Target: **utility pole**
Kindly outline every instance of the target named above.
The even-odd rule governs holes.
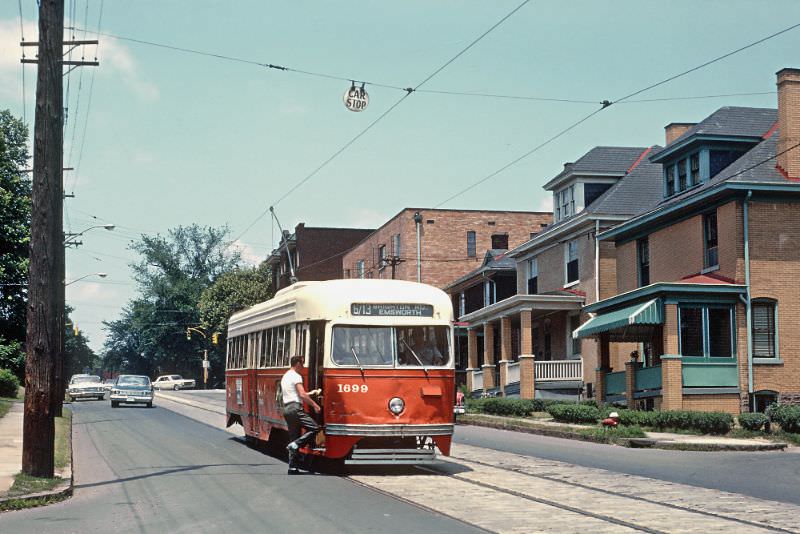
[[[63,95],[62,70],[64,7],[64,0],[41,0],[39,6],[39,47],[35,113],[30,256],[27,315],[25,397],[23,431],[22,472],[30,476],[52,478],[54,473],[54,400],[56,371],[60,366],[60,342],[63,337],[63,298],[58,302],[63,292],[63,224],[62,220],[63,188]]]
[[[391,268],[391,279],[395,280],[396,276],[396,266],[405,261],[398,256],[393,255],[386,258],[385,261]]]

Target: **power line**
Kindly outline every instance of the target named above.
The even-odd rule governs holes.
[[[270,208],[274,207],[309,180],[352,145],[392,111],[398,107],[408,96],[434,77],[460,57],[529,2],[529,0],[524,1],[476,38],[454,56],[426,77],[413,88],[406,89],[404,95],[365,128],[309,174],[292,187],[276,201],[253,220],[231,243],[238,241],[244,235],[269,212]]]
[[[550,143],[607,108],[616,103],[621,103],[633,97],[674,80],[736,54],[796,28],[800,27],[800,23],[798,23],[734,50],[712,59],[694,67],[633,92],[613,101],[603,100],[600,108],[587,115],[554,135],[516,159],[454,194],[433,207],[437,208],[469,191],[475,187],[485,182],[528,157]]]

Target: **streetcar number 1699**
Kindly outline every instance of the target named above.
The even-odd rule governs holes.
[[[348,392],[357,393],[368,393],[368,386],[365,384],[338,384],[338,392],[343,393],[350,393]]]

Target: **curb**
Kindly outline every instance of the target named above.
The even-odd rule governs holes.
[[[69,462],[61,471],[63,481],[57,485],[54,489],[46,491],[23,495],[10,497],[0,497],[0,514],[7,512],[14,511],[20,508],[4,508],[4,505],[11,502],[24,502],[42,499],[41,506],[52,504],[65,500],[73,495],[74,485],[74,476],[72,467],[74,458],[74,443],[72,434],[73,426],[70,418],[70,439]]]
[[[211,404],[199,402],[162,393],[160,391],[155,394],[156,397],[160,397],[169,401],[182,404],[214,413],[225,415],[224,408],[221,412],[219,408]]]
[[[509,421],[500,419],[497,421],[473,420],[461,421],[457,420],[455,424],[477,426],[566,439],[611,445],[618,445],[630,448],[647,448],[702,452],[720,452],[724,451],[737,452],[782,451],[789,445],[786,443],[764,443],[742,444],[683,442],[663,440],[658,440],[650,438],[622,438],[608,441],[591,436],[563,430],[515,424]]]

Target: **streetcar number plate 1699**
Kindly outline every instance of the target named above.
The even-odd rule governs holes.
[[[338,384],[338,392],[343,393],[368,393],[368,385],[364,384],[358,385],[360,384]]]

